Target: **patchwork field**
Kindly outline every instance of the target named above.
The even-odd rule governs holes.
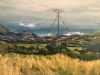
[[[35,47],[39,46],[39,48],[45,48],[46,46],[46,44],[15,44],[18,46],[23,46],[28,48],[33,46],[33,47],[37,48]]]
[[[68,47],[68,49],[74,51],[75,49],[80,50],[82,50],[82,47]]]
[[[27,55],[11,54],[7,54],[3,55],[0,55],[0,75],[100,75],[100,60],[86,61],[81,61],[78,59],[73,59],[65,55],[58,54],[54,55],[43,56],[39,55]]]

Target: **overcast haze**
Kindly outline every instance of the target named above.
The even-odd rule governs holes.
[[[49,12],[49,8],[41,6],[42,4],[43,6],[43,4],[48,6],[52,8],[60,8],[66,11],[70,11],[68,12],[64,12],[61,14],[63,18],[63,19],[66,23],[67,25],[68,23],[69,28],[76,31],[80,31],[82,30],[83,32],[90,31],[90,32],[95,31],[99,31],[100,27],[100,0],[0,0],[0,23],[10,27],[14,29],[15,28],[16,30],[16,26],[18,29],[18,27],[29,28],[34,29],[32,30],[44,29],[48,28],[55,17],[55,13],[54,13],[50,11]]]

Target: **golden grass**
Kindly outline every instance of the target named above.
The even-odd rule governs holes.
[[[0,55],[0,75],[100,75],[100,60],[88,61],[81,61],[78,59],[73,59],[64,55],[56,54],[57,55],[46,56],[32,55],[28,55],[24,56],[26,55],[11,54],[8,54],[4,55]]]

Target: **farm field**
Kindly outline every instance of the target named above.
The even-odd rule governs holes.
[[[40,48],[46,48],[47,44],[20,44],[22,43],[18,44],[18,43],[14,45],[19,46],[23,46],[27,48],[32,47],[36,48],[38,46]],[[82,50],[82,47],[67,47],[68,49],[74,51],[75,49],[80,50]]]
[[[46,46],[46,44],[14,44],[18,46],[23,46],[28,48],[33,46],[33,47],[37,48],[35,47],[39,46],[39,48],[45,48]]]
[[[78,59],[73,59],[65,55],[60,54],[52,55],[45,56],[39,55],[27,55],[11,54],[7,54],[3,55],[0,55],[0,75],[100,75],[100,60],[86,61],[82,61]]]
[[[75,49],[80,50],[82,50],[82,47],[67,47],[68,49],[74,51]]]

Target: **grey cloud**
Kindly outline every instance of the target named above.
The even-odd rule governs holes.
[[[14,28],[16,28],[17,27],[19,22],[33,23],[36,22],[37,24],[36,30],[37,29],[41,29],[45,28],[44,29],[49,27],[53,20],[53,17],[56,15],[51,12],[46,11],[46,10],[42,8],[41,9],[39,5],[33,6],[32,7],[32,2],[31,4],[30,0],[27,3],[26,0],[21,0],[23,1],[17,0],[9,0],[11,1],[5,0],[0,0],[3,2],[0,2],[0,23],[2,23]],[[62,13],[63,18],[66,23],[69,24],[69,28],[74,30],[75,29],[91,29],[96,30],[97,28],[97,31],[100,27],[96,25],[96,22],[99,22],[100,18],[99,11],[100,13],[100,3],[99,5],[100,1],[99,0],[95,0],[98,2],[90,4],[85,4],[83,0],[83,4],[79,4],[78,1],[80,0],[76,0],[76,1],[76,5],[74,5],[75,3],[71,2],[74,4],[69,4],[67,5],[72,5],[64,8],[65,9],[71,11],[69,12]],[[61,0],[57,2],[60,2],[56,5],[59,6],[57,5],[60,4],[61,1],[63,4],[65,4],[65,2],[62,2],[66,0]],[[51,1],[50,2],[51,3],[55,2],[54,3],[58,0],[54,0],[55,1]],[[49,4],[50,7],[51,6],[56,6],[54,5]],[[34,10],[36,9],[40,10],[41,11]],[[48,4],[49,2],[50,1],[49,0],[48,0],[47,1],[48,1]],[[46,1],[47,0],[44,0],[42,1]],[[26,3],[26,5],[23,4]],[[44,2],[44,3],[45,4],[46,2]]]

